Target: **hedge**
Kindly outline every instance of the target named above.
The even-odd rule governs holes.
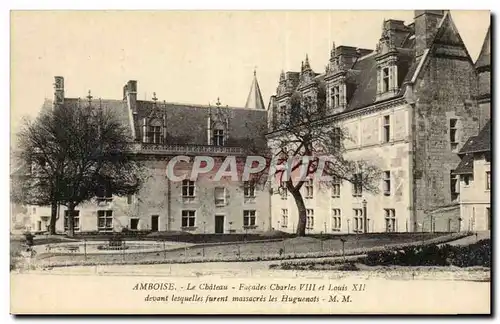
[[[399,250],[389,251],[375,251],[369,252],[362,262],[367,265],[373,266],[380,265],[425,266],[452,266],[465,267],[478,266],[491,267],[491,243],[489,238],[466,246],[453,246],[446,244],[441,246],[433,245],[427,245],[418,247],[412,246],[405,247]]]
[[[338,257],[342,256],[342,251],[320,251],[316,252],[298,253],[283,255],[276,254],[274,255],[234,257],[234,255],[220,256],[211,258],[201,257],[180,258],[157,260],[127,260],[108,262],[110,261],[88,261],[84,260],[76,261],[61,261],[40,263],[39,266],[44,267],[88,266],[105,265],[135,265],[142,264],[146,265],[153,264],[176,264],[212,262],[242,262],[267,261],[293,259],[319,258],[324,257]],[[368,248],[358,248],[345,251],[345,256],[365,255],[369,252],[395,250],[410,246],[418,246],[423,245],[421,241],[387,245]],[[455,240],[470,235],[465,233],[459,233],[439,237],[427,240],[426,243],[431,244],[440,244]]]

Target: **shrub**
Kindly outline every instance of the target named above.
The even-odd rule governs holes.
[[[491,267],[491,253],[490,240],[488,239],[466,246],[452,246],[447,244],[440,246],[434,244],[422,246],[409,246],[398,250],[380,251],[373,251],[369,252],[363,262],[367,265],[373,266],[378,265],[426,266],[447,266],[452,265],[460,267],[480,266]]]

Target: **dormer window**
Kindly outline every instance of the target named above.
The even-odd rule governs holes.
[[[213,140],[213,144],[216,146],[224,146],[224,130],[220,129],[215,129],[214,131]]]
[[[150,143],[153,143],[158,144],[162,142],[161,126],[149,126],[147,137],[148,137]]]
[[[382,92],[386,92],[389,91],[390,83],[389,72],[389,68],[387,67],[382,69],[383,73],[382,88]]]
[[[391,97],[398,92],[398,83],[397,72],[398,68],[396,59],[391,57],[390,57],[378,62],[377,63],[378,67],[377,76],[377,100],[383,100]]]
[[[340,105],[340,87],[338,86],[334,86],[332,89],[332,107],[335,108],[339,107]]]
[[[143,143],[152,143],[159,144],[163,143],[164,138],[163,133],[163,121],[157,118],[148,119],[144,117],[143,124]]]

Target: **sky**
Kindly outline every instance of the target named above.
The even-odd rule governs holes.
[[[90,89],[94,98],[121,99],[123,86],[129,80],[138,80],[138,100],[151,99],[154,91],[160,101],[202,104],[214,104],[219,96],[223,105],[244,106],[252,81],[255,68],[265,106],[276,89],[281,69],[299,71],[301,62],[308,53],[311,66],[316,72],[324,72],[332,44],[374,49],[381,34],[382,20],[397,19],[410,23],[415,15],[412,11],[178,11],[15,11],[11,15],[11,130],[16,128],[23,116],[36,116],[46,98],[53,98],[53,77],[59,75],[65,78],[66,97],[85,97]],[[479,54],[490,19],[489,11],[452,11],[452,17],[474,62]]]

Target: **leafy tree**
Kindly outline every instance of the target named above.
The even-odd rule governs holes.
[[[307,217],[305,204],[301,189],[310,178],[321,187],[331,187],[333,180],[347,181],[352,183],[361,191],[377,192],[380,173],[378,168],[365,161],[352,161],[345,158],[345,152],[344,141],[349,138],[348,131],[333,120],[326,118],[326,93],[324,84],[318,83],[316,95],[304,96],[301,92],[295,91],[290,98],[290,104],[286,112],[282,112],[276,128],[268,136],[270,149],[274,163],[278,162],[282,166],[273,170],[271,165],[271,173],[278,184],[278,192],[282,193],[285,190],[291,194],[296,204],[298,210],[299,220],[296,231],[297,235],[302,236],[306,234]]]
[[[19,134],[20,159],[31,169],[27,176],[21,177],[18,191],[23,192],[16,198],[28,204],[43,205],[51,204],[52,210],[50,231],[55,234],[55,224],[57,207],[60,203],[68,207],[68,236],[74,236],[74,209],[80,204],[91,200],[102,192],[104,187],[107,194],[121,196],[132,194],[138,191],[142,183],[143,175],[142,164],[131,154],[130,147],[131,140],[128,128],[117,117],[116,112],[100,105],[93,105],[89,102],[86,106],[69,104],[55,106],[53,110],[44,111],[34,122],[26,121]]]

